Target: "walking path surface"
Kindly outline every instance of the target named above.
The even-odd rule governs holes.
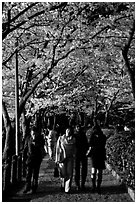
[[[50,160],[48,156],[45,156],[41,165],[39,179],[39,185],[36,193],[35,194],[31,194],[31,192],[26,193],[28,194],[23,194],[23,192],[24,188],[22,188],[14,195],[10,197],[7,201],[12,202],[133,202],[126,190],[126,188],[116,180],[116,178],[112,176],[111,172],[110,172],[106,169],[103,174],[103,178],[101,195],[100,195],[96,193],[93,194],[91,191],[92,187],[91,185],[90,170],[91,166],[90,164],[90,160],[88,160],[88,174],[86,184],[86,190],[83,192],[78,192],[77,193],[75,185],[74,180],[73,178],[72,189],[72,193],[70,194],[66,194],[60,190],[60,179],[58,178],[54,178],[53,174],[54,168],[54,161]]]

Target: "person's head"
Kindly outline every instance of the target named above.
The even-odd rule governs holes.
[[[89,128],[91,128],[92,127],[90,123],[86,126]]]
[[[95,126],[99,126],[99,121],[96,116],[93,120],[94,127]]]
[[[71,136],[72,135],[72,131],[70,127],[69,126],[66,130],[66,136]]]
[[[76,125],[76,129],[75,127],[77,133],[78,132],[79,132],[81,127],[79,126],[81,125]]]
[[[94,123],[94,127],[93,127],[95,132],[96,132],[100,133],[101,131],[100,123],[99,120],[95,119]]]
[[[34,141],[35,139],[36,133],[36,129],[37,128],[33,127],[31,129],[31,136]]]
[[[56,124],[56,129],[60,128],[59,127],[59,124]]]
[[[47,125],[47,129],[50,130],[54,129],[53,128],[51,125]]]

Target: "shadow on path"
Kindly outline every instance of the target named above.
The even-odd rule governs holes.
[[[53,173],[55,164],[54,161],[50,161],[50,160],[45,159],[42,163],[40,171],[39,184],[37,191],[34,195],[30,192],[26,193],[28,194],[23,194],[23,189],[22,189],[9,199],[6,200],[6,202],[54,202],[52,201],[59,202],[82,202],[80,201],[87,202],[99,202],[97,201],[104,202],[127,202],[125,201],[131,202],[131,200],[126,192],[126,190],[125,186],[117,182],[116,181],[114,177],[106,170],[104,172],[103,181],[101,191],[101,195],[100,197],[97,193],[93,194],[91,191],[91,187],[90,168],[88,171],[88,175],[86,185],[86,190],[77,192],[75,186],[74,178],[73,177],[72,190],[71,194],[67,195],[63,192],[61,191],[60,186],[60,179],[58,178],[54,178]]]

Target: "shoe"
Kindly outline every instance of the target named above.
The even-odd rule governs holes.
[[[101,188],[99,187],[97,187],[97,193],[100,194],[101,194]]]
[[[66,192],[64,193],[66,194],[70,194],[70,191]]]
[[[64,191],[64,187],[62,185],[60,188],[61,191]]]
[[[32,190],[32,194],[36,193],[37,188],[35,187],[33,187]]]
[[[92,179],[92,193],[95,193],[96,189],[96,186],[95,181],[96,180]]]
[[[82,185],[81,188],[82,191],[85,191],[86,190],[85,185]]]
[[[91,192],[94,193],[96,192],[96,188],[92,188]]]
[[[35,194],[36,192],[36,190],[34,188],[32,191],[32,194]]]
[[[76,190],[79,191],[80,191],[80,186],[76,186]]]
[[[30,191],[31,189],[30,188],[26,188],[23,192],[24,194]]]
[[[37,192],[36,191],[38,187],[38,181],[37,180],[33,180],[32,187],[32,192],[33,194]]]

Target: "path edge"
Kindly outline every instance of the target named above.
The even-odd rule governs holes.
[[[118,181],[124,184],[126,188],[129,195],[134,202],[135,202],[135,194],[134,190],[133,190],[125,184],[123,180],[116,172],[116,171],[113,170],[111,166],[111,165],[106,162],[106,167]]]

